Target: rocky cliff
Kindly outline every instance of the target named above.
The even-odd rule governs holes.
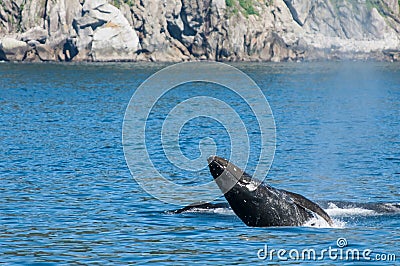
[[[274,61],[326,59],[336,58],[400,60],[400,17],[398,0],[203,0],[16,0],[0,0],[0,60],[21,61],[176,61],[199,60],[238,61]]]

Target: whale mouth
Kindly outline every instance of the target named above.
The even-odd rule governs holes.
[[[208,164],[211,164],[214,160],[215,162],[216,158],[219,158],[215,155],[211,155],[213,156],[209,156],[207,160],[208,162]]]
[[[250,192],[254,192],[263,181],[253,178],[241,169],[232,163],[231,164],[228,160],[214,155],[208,158],[209,168],[212,175],[215,181],[218,185],[224,194],[232,189],[237,185],[242,188],[246,188]]]
[[[221,190],[224,194],[234,188],[237,184],[241,186],[247,186],[250,182],[250,178],[249,181],[245,172],[235,165],[231,163],[226,159],[216,156],[210,156],[208,159],[209,167],[211,174]]]
[[[216,179],[221,176],[227,167],[228,165],[228,161],[220,157],[213,155],[215,156],[210,156],[208,159],[208,165],[211,173],[214,179]]]
[[[209,165],[213,163],[217,164],[221,167],[226,168],[228,166],[229,162],[229,161],[223,158],[219,157],[215,155],[211,156],[207,159]]]

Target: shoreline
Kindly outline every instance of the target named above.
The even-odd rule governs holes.
[[[36,0],[30,0],[23,4],[16,4],[10,0],[4,0],[0,8],[0,60],[37,62],[50,61],[103,62],[178,62],[210,60],[220,62],[272,62],[330,60],[353,60],[400,61],[400,5],[397,1],[359,2],[321,0],[317,2],[285,0],[263,2],[252,0],[247,1],[249,5],[243,7],[243,1],[231,0],[212,0],[198,1],[178,0],[174,2],[150,1],[129,1],[90,0],[84,1],[72,0],[67,2],[58,0],[44,3]]]
[[[197,62],[214,62],[228,64],[292,64],[315,63],[344,63],[348,62],[355,63],[363,62],[380,63],[399,63],[400,60],[391,60],[372,57],[370,58],[335,58],[333,59],[327,58],[307,59],[294,61],[290,60],[282,61],[272,61],[250,60],[231,61],[211,60],[197,60],[175,61],[169,61],[133,60],[126,60],[122,61],[120,60],[98,61],[30,61],[24,61],[0,60],[0,64],[31,65],[51,64],[58,65],[98,65],[105,64],[103,65],[120,64],[134,64],[157,65],[169,65],[182,63]]]

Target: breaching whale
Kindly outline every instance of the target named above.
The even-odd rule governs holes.
[[[252,177],[230,162],[220,157],[214,156],[210,156],[208,160],[210,172],[234,212],[246,225],[256,227],[283,226],[299,226],[303,225],[312,219],[322,217],[329,225],[333,225],[331,218],[320,206],[306,198],[298,194],[283,190],[274,188]]]

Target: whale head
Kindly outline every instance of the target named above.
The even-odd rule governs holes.
[[[253,178],[234,164],[223,158],[216,156],[210,156],[208,160],[210,171],[215,181],[224,195],[235,214],[248,226],[279,226],[284,225],[297,226],[302,224],[312,217],[311,212],[300,206],[296,202],[296,194],[274,188],[266,184],[263,184],[260,180]]]
[[[225,196],[228,192],[229,193],[239,194],[248,193],[250,197],[261,183],[261,181],[253,178],[241,169],[232,163],[225,159],[217,156],[212,156],[208,158],[209,168],[212,175],[215,181]]]

